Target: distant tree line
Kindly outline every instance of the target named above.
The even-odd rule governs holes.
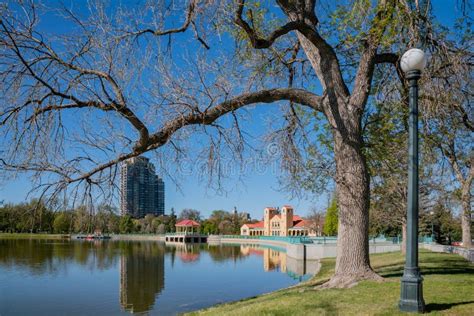
[[[127,215],[119,216],[117,208],[107,205],[100,205],[92,212],[84,205],[69,209],[53,211],[54,206],[48,206],[34,198],[32,201],[16,204],[4,204],[0,206],[0,232],[13,233],[55,233],[59,234],[80,233],[92,233],[98,231],[105,234],[163,234],[175,231],[175,225],[179,220],[190,219],[200,223],[200,232],[205,234],[240,235],[240,227],[249,221],[245,213],[237,213],[220,210],[214,210],[208,218],[203,218],[200,212],[194,209],[183,209],[177,216],[172,208],[170,215],[156,216],[149,214],[138,220]],[[433,236],[438,243],[447,244],[461,240],[462,235],[460,215],[452,212],[452,201],[446,196],[430,203],[426,202],[420,214],[420,234],[426,236]],[[384,200],[380,199],[376,204],[371,214],[369,230],[371,236],[383,235],[388,236],[403,236],[402,226],[397,221],[396,213],[387,211],[388,206],[384,206]],[[307,219],[311,227],[318,235],[331,236],[337,235],[338,210],[337,201],[333,197],[325,213],[314,210]],[[253,220],[249,222],[258,222]]]
[[[35,199],[28,202],[15,204],[11,203],[0,205],[0,232],[15,233],[55,233],[59,234],[80,233],[92,233],[98,231],[105,234],[112,233],[116,234],[120,233],[159,234],[174,232],[177,221],[184,219],[191,219],[201,223],[200,232],[207,234],[240,234],[240,227],[248,221],[246,215],[220,210],[214,210],[209,218],[203,219],[199,211],[192,209],[183,209],[178,217],[172,208],[170,215],[157,216],[150,214],[138,220],[128,215],[120,216],[116,207],[105,205],[99,205],[96,209],[92,210],[83,205],[74,208],[63,210],[54,210],[54,205],[49,206]]]
[[[91,233],[98,231],[106,234],[111,233],[154,233],[161,234],[174,231],[176,220],[176,216],[173,212],[167,216],[160,216],[148,215],[141,219],[134,219],[127,215],[123,216],[118,215],[118,211],[115,207],[107,205],[99,205],[95,210],[91,210],[86,206],[82,205],[77,207],[64,210],[54,210],[55,206],[49,206],[34,199],[29,202],[14,204],[4,204],[0,206],[0,232],[15,233],[56,233],[60,234],[77,233]]]

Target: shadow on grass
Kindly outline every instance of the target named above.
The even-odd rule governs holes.
[[[474,273],[474,269],[464,268],[421,268],[421,275],[450,275],[463,274]],[[381,275],[386,278],[397,277],[402,277],[403,273],[403,267],[401,270],[393,271],[381,271]]]
[[[465,305],[469,304],[474,303],[474,301],[462,301],[464,302],[446,303],[431,303],[426,305],[426,312],[438,311],[447,310],[455,306],[461,305]]]
[[[474,273],[474,267],[470,265],[465,259],[459,256],[450,254],[444,254],[435,256],[431,253],[427,253],[423,251],[420,257],[420,267],[422,275],[446,275],[467,274]],[[400,262],[389,264],[376,267],[376,271],[386,278],[391,278],[402,277],[404,268]]]

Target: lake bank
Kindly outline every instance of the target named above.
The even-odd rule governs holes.
[[[335,259],[323,259],[320,273],[308,281],[290,288],[244,300],[220,305],[192,313],[189,315],[258,315],[262,314],[273,315],[323,315],[330,314],[353,315],[406,315],[399,312],[397,305],[400,293],[400,279],[403,272],[404,258],[399,251],[395,253],[377,254],[371,255],[371,263],[376,271],[386,278],[385,282],[380,283],[369,281],[365,281],[350,289],[315,290],[315,286],[319,285],[327,281],[334,272]],[[474,292],[472,288],[474,281],[474,265],[457,254],[434,253],[426,250],[420,250],[420,266],[424,281],[424,296],[428,312],[433,314],[470,315],[474,309]]]
[[[0,233],[0,239],[55,239],[53,240],[61,239],[65,239],[65,234],[50,234],[24,233]]]
[[[287,253],[289,257],[298,260],[319,260],[322,258],[329,258],[336,257],[337,253],[337,246],[334,240],[328,243],[317,241],[313,243],[304,243],[298,242],[298,238],[272,237],[250,238],[243,236],[231,236],[209,235],[206,242],[210,245],[250,245],[268,247],[273,248],[279,251],[283,251]],[[58,234],[52,234],[6,233],[0,233],[0,239],[4,238],[17,239],[67,239],[68,237],[72,240],[78,239],[79,234],[64,235]],[[156,241],[165,242],[167,236],[152,234],[110,234],[111,240],[126,241]],[[388,242],[370,242],[369,249],[369,253],[382,253],[398,251],[400,250],[401,245]]]
[[[66,236],[73,240],[76,239],[79,234],[53,234],[31,233],[0,233],[0,239],[67,239]],[[164,241],[164,235],[159,235],[151,234],[147,235],[143,234],[144,235],[136,234],[116,234],[110,235],[113,240],[134,241],[148,241],[146,240],[155,241]]]

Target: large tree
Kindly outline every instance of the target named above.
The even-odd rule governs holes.
[[[196,221],[200,221],[201,219],[201,215],[199,211],[194,209],[190,209],[186,208],[187,209],[183,209],[180,214],[179,217],[180,220],[187,219]]]
[[[458,40],[448,40],[444,43],[433,45],[437,52],[432,59],[433,65],[429,71],[432,79],[426,87],[427,92],[422,95],[425,106],[425,110],[423,118],[426,140],[433,152],[438,154],[441,161],[447,161],[451,170],[454,177],[454,185],[459,193],[461,208],[462,238],[463,246],[468,248],[472,247],[472,185],[474,177],[474,121],[472,109],[472,102],[474,94],[472,73],[474,55],[471,48],[474,39],[470,31],[463,31],[463,27],[470,28],[470,24],[460,24]]]
[[[140,7],[105,8],[100,4],[91,4],[87,13],[61,9],[61,19],[68,22],[62,33],[45,29],[40,22],[42,18],[55,19],[56,8],[22,2],[1,8],[0,32],[1,102],[0,122],[6,142],[2,145],[2,169],[34,173],[39,181],[38,187],[54,194],[84,185],[86,195],[92,201],[91,187],[114,185],[118,163],[154,150],[158,162],[172,169],[186,156],[183,146],[185,139],[196,133],[206,136],[205,151],[195,154],[203,139],[193,142],[191,159],[204,158],[203,169],[213,172],[222,168],[221,152],[232,152],[239,159],[246,142],[240,123],[246,112],[237,110],[250,105],[285,101],[281,115],[288,124],[275,135],[284,140],[282,148],[282,166],[293,175],[301,146],[295,141],[301,121],[298,115],[301,109],[320,113],[321,124],[328,124],[333,142],[332,146],[336,167],[335,178],[339,211],[338,252],[335,274],[327,286],[346,286],[362,279],[379,279],[370,266],[368,244],[369,176],[364,149],[362,120],[371,92],[377,94],[372,84],[375,71],[383,71],[387,78],[398,79],[398,54],[419,41],[419,26],[429,18],[416,1],[383,0],[374,2],[362,0],[350,1],[344,6],[310,0],[275,0],[276,7],[255,1],[209,1],[191,0],[180,7],[174,0],[168,5],[147,3]],[[185,9],[181,26],[168,28]],[[378,67],[388,63],[391,67]]]

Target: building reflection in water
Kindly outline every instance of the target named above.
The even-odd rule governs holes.
[[[268,271],[279,271],[297,280],[301,280],[301,276],[318,273],[320,262],[296,260],[286,256],[284,249],[262,247],[258,245],[228,245],[222,244],[213,246],[207,244],[195,245],[185,244],[168,247],[163,243],[154,242],[100,241],[95,242],[81,241],[15,240],[0,240],[0,278],[7,272],[7,284],[15,284],[16,278],[26,274],[31,277],[33,286],[44,280],[43,275],[52,280],[52,289],[63,289],[66,283],[69,290],[83,292],[91,286],[87,281],[91,271],[103,272],[113,270],[118,266],[120,270],[119,275],[115,274],[111,280],[121,279],[118,299],[116,292],[112,294],[96,287],[91,292],[96,291],[102,295],[94,298],[68,295],[68,291],[54,293],[55,297],[59,297],[66,309],[63,314],[67,314],[68,299],[72,306],[82,299],[92,303],[98,302],[108,304],[101,299],[112,295],[114,307],[110,309],[116,311],[118,300],[122,310],[134,313],[141,313],[152,311],[170,313],[176,310],[187,311],[188,303],[199,297],[193,292],[187,292],[178,287],[179,294],[185,294],[187,300],[183,301],[178,298],[166,296],[164,286],[166,256],[171,261],[168,279],[171,283],[185,269],[204,269],[202,279],[196,278],[197,286],[190,284],[191,291],[199,291],[200,287],[206,284],[206,277],[213,278],[212,266],[217,264],[221,273],[227,264],[231,265],[231,273],[239,274],[233,263],[246,260],[252,257],[257,258],[255,263],[260,267],[254,286],[259,286],[261,270]],[[205,292],[205,299],[216,303],[221,301],[221,292],[227,289],[216,288],[215,292],[211,291]],[[50,291],[30,291],[30,295],[49,299]],[[83,282],[70,283],[69,274],[73,277],[78,274],[85,277]],[[278,275],[275,289],[296,282],[282,282],[282,278]],[[242,294],[236,292],[229,296],[229,300],[243,299]],[[175,289],[174,284],[168,284],[171,296]],[[182,264],[172,268],[175,258]],[[253,262],[248,267],[256,268]],[[218,282],[214,282],[214,286],[220,286]],[[0,291],[5,288],[0,283]],[[162,295],[163,301],[157,300]],[[154,308],[155,304],[163,305]],[[208,297],[214,295],[216,299]],[[249,272],[244,269],[243,273]],[[99,282],[94,285],[100,286]]]
[[[179,244],[168,247],[161,243],[125,242],[121,245],[122,251],[120,266],[120,302],[122,309],[134,313],[139,313],[152,310],[157,296],[164,290],[164,270],[165,253],[177,258],[183,263],[189,264],[199,261],[201,251],[208,252],[213,261],[235,260],[242,259],[248,256],[258,256],[262,257],[264,271],[279,271],[286,274],[295,279],[302,280],[303,275],[312,275],[318,273],[320,266],[319,260],[311,262],[302,260],[297,260],[287,256],[283,249],[277,248],[264,248],[257,245],[241,245],[240,247],[204,246],[189,244]]]
[[[304,275],[314,275],[318,273],[321,267],[320,261],[316,260],[309,261],[305,260],[300,260],[289,257],[281,248],[264,248],[253,245],[241,245],[240,248],[242,254],[246,256],[251,255],[259,255],[263,257],[263,267],[265,272],[276,270],[285,273],[294,278],[301,280]]]
[[[200,245],[198,244],[194,244],[178,243],[173,246],[175,249],[175,253],[183,263],[191,263],[199,260],[200,254]]]
[[[154,305],[156,296],[164,289],[164,263],[165,249],[164,245],[157,243],[129,242],[123,244],[120,266],[120,303],[122,308],[133,313],[149,311]]]

